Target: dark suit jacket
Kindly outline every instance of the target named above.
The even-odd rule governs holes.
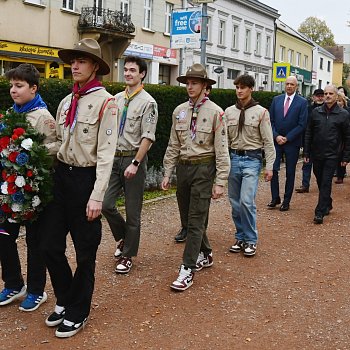
[[[286,116],[284,118],[284,104],[285,94],[282,94],[273,98],[273,100],[269,110],[274,139],[275,140],[277,136],[281,135],[282,136],[287,137],[287,143],[296,145],[297,146],[301,146],[302,142],[302,134],[306,128],[308,116],[308,107],[307,100],[299,95],[295,95],[291,104],[290,105]]]

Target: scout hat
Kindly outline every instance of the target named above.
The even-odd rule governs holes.
[[[71,64],[72,59],[76,58],[80,56],[86,56],[90,58],[99,64],[99,68],[96,74],[99,75],[104,75],[109,74],[110,70],[109,66],[102,58],[101,50],[100,46],[96,40],[89,38],[84,38],[75,45],[73,49],[62,49],[58,51],[58,54],[64,63]]]
[[[186,83],[187,79],[192,78],[197,78],[201,79],[205,81],[210,85],[212,85],[216,84],[216,81],[208,78],[207,73],[203,65],[197,63],[195,64],[194,64],[187,70],[186,75],[177,77],[177,81],[184,84]]]

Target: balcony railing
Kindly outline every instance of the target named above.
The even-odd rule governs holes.
[[[78,24],[79,28],[83,29],[88,28],[92,28],[97,29],[99,28],[111,31],[131,34],[135,31],[135,27],[131,20],[131,15],[127,15],[120,11],[112,11],[112,10],[95,7],[82,7],[81,13]]]

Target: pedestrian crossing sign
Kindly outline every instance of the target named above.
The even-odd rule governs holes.
[[[274,63],[273,66],[273,81],[277,82],[281,82],[286,80],[286,79],[290,74],[290,64],[288,63]]]

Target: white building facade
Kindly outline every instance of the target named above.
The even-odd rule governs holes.
[[[333,64],[335,56],[315,43],[314,42],[313,55],[313,61],[312,80],[312,84],[315,89],[320,88],[324,89],[328,84],[332,84],[333,68]]]

